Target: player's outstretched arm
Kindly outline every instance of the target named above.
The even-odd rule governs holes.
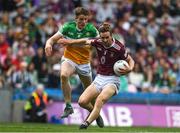
[[[58,31],[57,33],[56,33],[46,41],[45,48],[45,52],[46,56],[51,56],[52,52],[52,47],[55,42],[56,44],[58,40],[63,37],[61,34],[60,35]]]
[[[90,45],[90,44],[92,40],[84,39],[72,39],[72,40],[61,38],[63,39],[60,39],[56,42],[59,44],[66,46],[67,45],[80,46],[86,45]]]

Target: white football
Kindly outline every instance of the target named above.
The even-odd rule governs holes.
[[[121,76],[121,75],[119,71],[119,67],[121,69],[125,69],[127,65],[127,67],[129,67],[128,63],[124,60],[119,60],[116,62],[115,63],[113,67],[114,71],[117,76]]]

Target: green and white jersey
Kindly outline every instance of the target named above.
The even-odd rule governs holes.
[[[64,25],[60,27],[59,32],[62,35],[66,38],[69,39],[73,39],[90,38],[94,38],[98,36],[98,32],[94,25],[91,23],[87,23],[83,29],[82,30],[78,29],[75,21],[71,21],[73,22],[68,22],[64,24]],[[67,46],[65,49],[64,53],[64,57],[68,58],[78,64],[84,64],[89,63],[90,53],[90,47],[87,46],[83,47],[79,47]]]
[[[72,21],[73,22],[68,22],[64,24],[64,25],[60,27],[59,32],[65,37],[70,39],[74,39],[87,38],[94,38],[98,36],[98,32],[97,30],[92,23],[87,23],[85,27],[81,30],[77,28],[76,22]]]

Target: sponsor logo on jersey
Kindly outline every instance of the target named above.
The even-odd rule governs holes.
[[[80,38],[82,34],[80,31],[78,34],[77,32],[77,38]]]
[[[68,34],[73,36],[75,34],[72,32],[68,32]]]
[[[88,32],[87,31],[86,36],[90,36],[90,33]]]
[[[81,36],[79,33],[77,37],[80,38]]]

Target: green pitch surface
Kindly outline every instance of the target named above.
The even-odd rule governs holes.
[[[38,124],[34,123],[28,124],[18,123],[20,124],[14,123],[0,123],[0,132],[73,132],[77,133],[82,132],[112,132],[135,133],[142,132],[140,133],[151,132],[180,132],[180,128],[163,128],[145,127],[108,127],[100,128],[95,126],[91,126],[86,130],[81,130],[77,129],[80,127],[77,125],[65,125],[47,124]]]

